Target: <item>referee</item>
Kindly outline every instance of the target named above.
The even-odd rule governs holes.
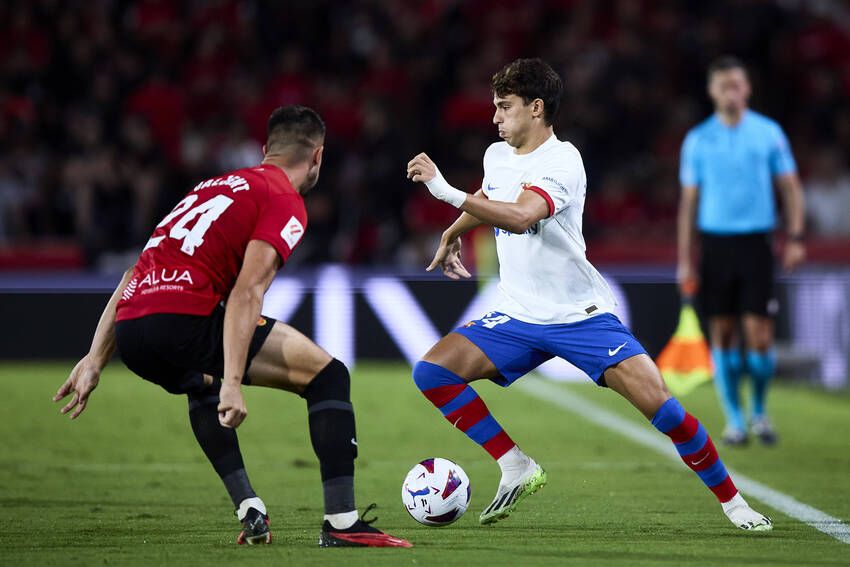
[[[766,444],[776,443],[776,434],[765,412],[766,390],[775,370],[774,317],[778,308],[774,293],[774,263],[772,251],[772,233],[777,222],[773,183],[778,187],[786,217],[786,236],[782,262],[785,270],[792,270],[805,259],[803,193],[787,138],[777,122],[747,108],[751,88],[743,63],[736,58],[727,56],[716,60],[708,68],[708,92],[714,104],[714,114],[688,132],[681,150],[680,179],[682,187],[678,219],[678,282],[685,293],[698,287],[699,306],[707,319],[715,372],[715,383],[727,423],[722,439],[728,445],[744,445],[748,440],[748,432],[739,399],[739,383],[742,372],[749,374],[752,384],[751,433]],[[695,216],[701,250],[698,269],[694,262],[694,222]],[[746,352],[743,358],[738,340],[739,318]]]

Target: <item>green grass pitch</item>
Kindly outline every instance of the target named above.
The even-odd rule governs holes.
[[[70,423],[49,399],[73,365],[69,364],[0,364],[0,383],[4,386],[0,465],[0,565],[195,564],[498,565],[574,564],[679,565],[850,565],[850,547],[753,499],[750,503],[774,517],[775,531],[764,534],[747,533],[731,527],[711,495],[688,469],[516,388],[506,390],[481,382],[476,386],[498,420],[521,446],[548,470],[549,486],[523,503],[514,516],[493,526],[479,527],[476,517],[495,492],[499,470],[485,453],[448,424],[414,388],[406,365],[360,363],[353,376],[353,395],[358,421],[357,499],[360,508],[377,501],[378,527],[413,541],[414,549],[319,549],[316,545],[322,510],[319,470],[309,442],[304,401],[290,394],[247,387],[248,418],[238,431],[251,481],[269,507],[274,537],[273,546],[241,547],[234,544],[238,528],[228,497],[194,440],[188,424],[185,399],[169,395],[114,363],[106,372],[84,415]],[[782,439],[777,448],[719,449],[728,466],[838,518],[850,520],[850,396],[779,384],[772,392],[771,408]],[[409,518],[400,501],[401,480],[413,463],[431,456],[443,456],[461,464],[472,479],[472,501],[468,513],[454,525],[439,529],[422,527]],[[641,427],[651,427],[613,393],[584,383],[558,386],[631,419]],[[712,389],[706,385],[681,401],[717,437],[722,424]]]

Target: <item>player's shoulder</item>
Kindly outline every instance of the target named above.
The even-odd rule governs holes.
[[[563,140],[556,140],[549,149],[549,153],[554,157],[561,159],[566,158],[581,161],[581,154],[577,147],[569,141]]]
[[[572,170],[575,168],[583,168],[583,161],[580,152],[576,146],[568,141],[555,139],[550,142],[547,142],[544,148],[544,152],[541,158],[541,165],[548,168]]]
[[[495,142],[489,145],[485,151],[483,159],[485,163],[491,160],[503,158],[512,152],[512,148],[504,140],[499,142]]]

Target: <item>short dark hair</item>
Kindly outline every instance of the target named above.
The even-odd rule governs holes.
[[[746,67],[740,58],[730,55],[724,55],[713,60],[709,65],[707,71],[707,77],[710,81],[714,73],[726,71],[734,69],[741,69],[746,75]]]
[[[523,99],[524,104],[529,105],[534,99],[541,99],[544,104],[544,119],[547,125],[552,124],[558,112],[563,92],[563,85],[560,77],[550,65],[538,58],[518,59],[506,65],[492,77],[491,86],[495,96],[503,97],[513,94]]]
[[[318,113],[311,108],[299,105],[288,105],[276,108],[270,115],[267,128],[267,152],[271,153],[286,152],[290,154],[294,162],[298,162],[308,159],[311,151],[323,142],[326,131],[325,125]]]

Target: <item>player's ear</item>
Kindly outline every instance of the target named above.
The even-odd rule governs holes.
[[[267,145],[265,144],[263,144],[262,149],[263,156],[266,156],[267,154]]]
[[[544,104],[542,100],[538,98],[532,101],[532,115],[535,117],[539,117],[543,115],[544,111]]]
[[[314,149],[312,163],[316,166],[320,166],[322,161],[324,146],[322,145]]]

